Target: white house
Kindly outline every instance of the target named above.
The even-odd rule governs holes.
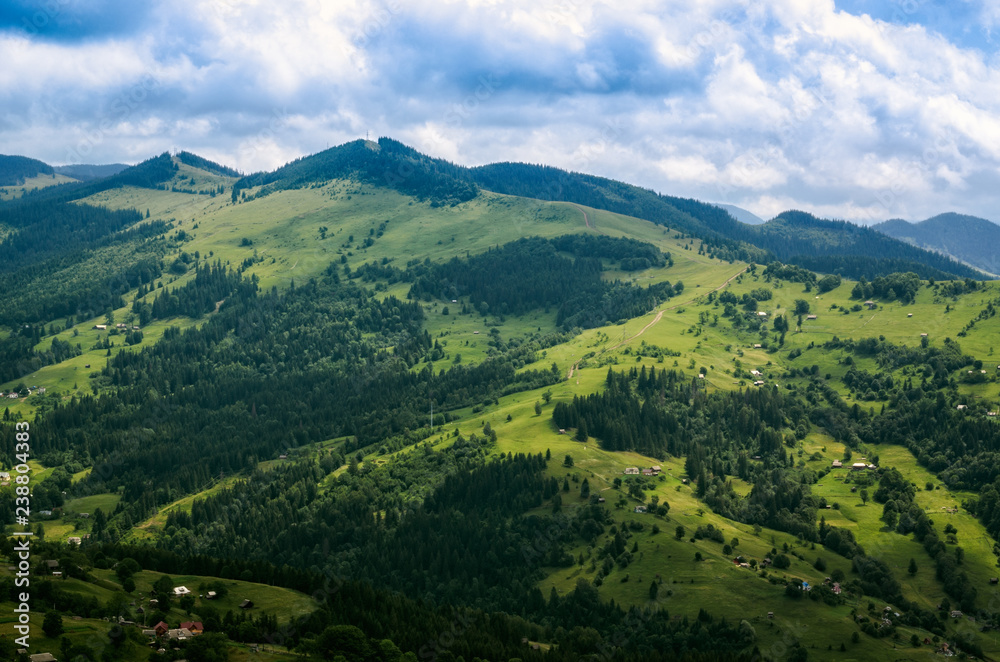
[[[191,592],[187,587],[183,586],[177,586],[179,587],[174,587],[173,591],[175,596],[180,596],[185,595],[191,593]]]

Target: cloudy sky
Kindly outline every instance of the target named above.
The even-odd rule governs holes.
[[[788,207],[864,222],[900,217],[919,220],[947,210],[1000,219],[1000,0],[671,0],[604,3],[587,0],[335,0],[149,0],[2,0],[0,15],[0,153],[29,155],[54,164],[136,162],[166,150],[186,149],[245,171],[265,169],[361,136],[391,136],[430,154],[468,165],[508,160],[542,163],[619,179],[671,194],[740,205],[768,219]]]

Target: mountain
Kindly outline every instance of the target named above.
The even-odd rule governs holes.
[[[912,223],[898,219],[890,220],[873,226],[874,229],[886,235],[925,249],[948,255],[956,259],[992,274],[1000,274],[1000,226],[985,219],[954,213],[945,213],[917,223]]]
[[[116,174],[130,167],[126,164],[105,164],[101,165],[87,164],[76,164],[52,167],[55,172],[80,181],[85,181],[109,177]]]
[[[24,184],[25,180],[40,175],[51,175],[55,172],[52,167],[41,161],[21,156],[0,155],[0,186],[19,186]]]
[[[431,202],[435,206],[452,206],[474,199],[480,189],[535,199],[571,202],[647,220],[700,238],[707,254],[733,260],[797,262],[809,268],[856,278],[871,278],[899,271],[912,271],[924,278],[979,277],[983,274],[955,260],[849,223],[822,220],[799,212],[788,212],[769,222],[753,225],[739,221],[725,206],[667,195],[609,179],[537,165],[518,163],[497,163],[471,169],[423,154],[395,140],[381,137],[378,141],[356,140],[294,161],[271,172],[261,172],[239,177],[230,191],[234,202],[315,185],[334,179],[352,178]],[[238,177],[238,171],[188,152],[180,152],[173,161],[167,153],[106,177],[75,185],[56,186],[41,194],[71,200],[125,185],[157,188],[172,177],[179,162],[218,176]],[[760,220],[739,208],[731,208],[744,218]]]
[[[893,272],[913,271],[922,278],[945,279],[954,276],[965,278],[983,278],[982,273],[948,257],[919,248],[869,228],[842,221],[820,219],[806,212],[786,211],[763,225],[745,227],[737,236],[744,240],[771,251],[779,260],[800,265],[813,270],[855,278],[863,277],[870,279]]]
[[[443,160],[426,156],[399,142],[388,138],[380,138],[378,142],[357,140],[296,160],[272,172],[252,174],[242,178],[233,186],[232,197],[234,201],[243,196],[243,191],[249,188],[262,187],[256,195],[267,195],[275,191],[299,188],[337,178],[355,178],[366,183],[387,187],[422,200],[431,200],[435,206],[447,204],[452,205],[473,199],[477,194],[477,187],[464,178],[465,169]]]
[[[717,206],[729,212],[735,218],[742,223],[750,225],[759,225],[767,222],[758,216],[747,210],[734,205],[723,203],[713,203]]]
[[[541,166],[513,163],[500,163],[469,169],[469,177],[483,188],[503,193],[547,200],[563,200],[636,217],[690,233],[706,242],[708,253],[723,257],[764,262],[776,259],[786,262],[795,262],[812,269],[854,278],[871,278],[899,271],[912,271],[924,278],[983,277],[981,273],[952,259],[913,246],[869,229],[844,222],[820,219],[803,212],[789,211],[762,225],[749,225],[739,222],[727,211],[716,205],[665,195],[613,180]]]
[[[626,662],[924,660],[938,648],[982,659],[1000,659],[1000,643],[979,630],[1000,623],[992,585],[1000,536],[1000,425],[992,349],[999,328],[1000,283],[880,275],[890,269],[940,274],[954,262],[874,231],[793,211],[751,227],[721,208],[590,176],[519,163],[463,168],[385,139],[355,142],[246,177],[192,153],[162,154],[103,179],[69,183],[0,202],[0,392],[0,467],[19,479],[0,481],[0,611],[32,608],[32,650],[71,659],[147,662],[151,654],[143,626],[187,623],[205,632],[182,641],[163,636],[164,659],[218,660],[250,658],[384,662],[487,660]],[[30,597],[13,593],[18,558],[11,533],[31,529]],[[857,284],[769,261],[779,257],[836,271],[881,274]],[[12,621],[0,623],[0,659],[18,659]]]

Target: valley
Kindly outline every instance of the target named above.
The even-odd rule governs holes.
[[[58,175],[49,186],[7,201],[10,223],[0,242],[29,237],[39,259],[7,273],[21,291],[0,313],[3,381],[0,471],[13,472],[15,422],[31,423],[34,559],[58,559],[59,577],[43,564],[32,568],[32,586],[43,586],[31,623],[59,622],[66,635],[33,639],[31,645],[104,659],[158,660],[137,623],[200,621],[208,626],[187,655],[202,660],[224,648],[229,659],[330,659],[353,644],[387,660],[754,659],[921,660],[945,650],[989,660],[999,657],[1000,500],[997,281],[903,243],[876,244],[832,222],[787,216],[747,231],[694,203],[582,179],[578,193],[544,201],[527,174],[490,189],[484,172],[443,164],[386,140],[342,146],[271,173],[239,177],[214,164],[166,155],[150,183],[103,187]],[[80,250],[43,254],[30,205],[96,207],[108,229],[80,239]],[[13,538],[3,548],[0,634],[13,639]],[[199,596],[155,611],[148,601],[181,584]],[[0,515],[12,533],[14,484],[3,484]],[[46,230],[78,238],[81,228],[69,221]],[[779,262],[777,245],[803,231]],[[77,305],[71,312],[56,305],[69,292]]]

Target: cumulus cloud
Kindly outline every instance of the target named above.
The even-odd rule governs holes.
[[[396,137],[430,154],[471,165],[507,159],[543,163],[620,179],[672,194],[742,205],[764,217],[792,207],[830,216],[868,221],[900,216],[918,218],[949,210],[992,217],[1000,188],[1000,65],[991,36],[1000,16],[998,0],[879,2],[872,0],[713,0],[696,3],[668,0],[599,1],[453,0],[406,4],[399,0],[293,1],[234,0],[127,3],[120,0],[14,0],[0,6],[0,137],[4,152],[30,155],[53,163],[137,161],[167,149],[188,149],[246,171],[276,167],[293,158],[371,133]]]

